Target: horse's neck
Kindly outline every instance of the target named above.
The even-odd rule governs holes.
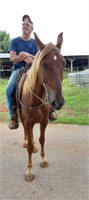
[[[34,90],[39,97],[43,99],[44,97],[45,91],[43,85],[39,82],[37,81],[35,86],[35,90]]]

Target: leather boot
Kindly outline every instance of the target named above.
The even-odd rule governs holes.
[[[51,107],[49,115],[49,120],[52,121],[57,119],[57,115],[52,107]]]
[[[12,129],[17,129],[19,127],[18,116],[17,114],[13,114],[13,115],[9,123],[9,128]]]
[[[12,117],[9,123],[9,128],[12,129],[17,129],[19,126],[18,116],[17,111],[17,106],[12,106],[12,114],[13,112]]]
[[[57,114],[54,112],[51,113],[50,111],[49,116],[49,120],[52,121],[57,119]]]

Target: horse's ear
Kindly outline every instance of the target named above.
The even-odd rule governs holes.
[[[57,45],[56,45],[60,50],[63,42],[63,32],[59,34],[57,38]]]
[[[36,33],[34,31],[34,34],[35,40],[40,50],[43,50],[45,46],[41,41]]]

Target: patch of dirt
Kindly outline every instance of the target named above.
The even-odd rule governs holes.
[[[8,112],[8,111],[7,107],[1,107],[0,105],[0,112]]]
[[[83,109],[82,112],[89,115],[89,109]]]
[[[59,116],[60,115],[65,113],[66,114],[69,116],[76,116],[75,110],[74,110],[70,108],[62,108],[62,110],[60,111],[58,111]]]

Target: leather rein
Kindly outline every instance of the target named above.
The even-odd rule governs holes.
[[[34,109],[36,109],[42,107],[44,105],[45,105],[49,104],[49,100],[48,99],[49,99],[48,95],[49,97],[48,92],[46,85],[42,79],[43,84],[42,84],[45,90],[45,96],[44,100],[37,95],[32,89],[30,86],[31,91],[35,97],[41,101],[41,104],[36,106],[29,106],[25,104],[19,99],[18,98],[19,103],[27,109],[31,109],[29,110]],[[47,97],[48,98],[46,98],[46,97]],[[47,99],[47,102],[46,100]]]

